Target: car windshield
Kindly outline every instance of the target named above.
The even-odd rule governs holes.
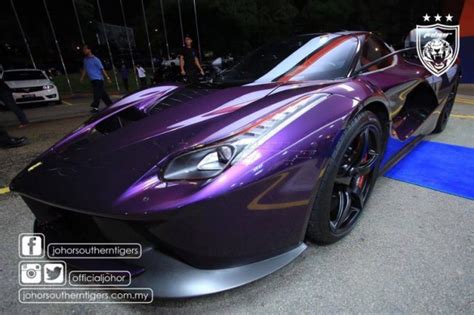
[[[216,84],[235,84],[281,82],[292,81],[325,80],[340,78],[346,76],[353,62],[358,42],[356,36],[327,34],[319,36],[301,36],[283,41],[276,42],[268,44],[254,51],[233,67],[218,73],[212,81]]]
[[[3,77],[4,81],[14,81],[33,80],[42,80],[46,79],[46,78],[42,71],[32,70],[33,71],[27,70],[29,71],[7,71],[5,72]]]

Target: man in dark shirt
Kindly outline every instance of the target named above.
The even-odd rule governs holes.
[[[204,76],[204,72],[199,61],[199,59],[195,50],[192,46],[193,39],[189,35],[185,35],[185,45],[182,49],[179,55],[180,67],[180,71],[182,76],[187,76],[190,83],[196,83],[198,80],[198,73]]]
[[[0,99],[5,105],[8,109],[15,113],[15,114],[20,122],[19,128],[20,127],[21,128],[26,126],[29,122],[25,114],[21,108],[16,104],[14,98],[13,100],[12,92],[8,85],[1,79],[0,80]]]

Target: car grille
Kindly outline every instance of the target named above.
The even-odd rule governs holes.
[[[141,244],[142,248],[146,248],[150,246],[149,242],[134,230],[142,227],[135,227],[133,222],[129,224],[123,221],[96,217],[73,212],[51,206],[24,197],[24,200],[33,212],[36,218],[34,225],[34,233],[42,233],[45,237],[45,241],[46,245],[53,243],[126,243],[132,242]],[[100,259],[92,260],[92,265],[88,264],[89,259],[66,259],[67,263],[77,268],[84,269],[100,269],[104,266],[119,270],[128,270],[134,277],[146,270],[141,266],[136,263],[130,263],[126,260],[120,259]]]
[[[68,242],[135,242],[143,245],[148,243],[147,238],[149,232],[147,232],[147,224],[158,224],[162,221],[140,222],[142,221],[127,221],[89,215],[64,209],[46,204],[42,202],[31,199],[27,197],[22,197],[35,216],[37,223],[37,227],[42,227],[55,232],[60,239],[55,241]]]
[[[41,91],[43,90],[43,86],[37,86],[35,87],[31,87],[17,88],[13,88],[12,91],[16,93],[28,93],[32,92]]]

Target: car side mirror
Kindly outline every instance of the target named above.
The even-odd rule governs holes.
[[[405,38],[404,43],[404,48],[416,47],[416,29],[412,29],[407,35]]]
[[[417,29],[412,29],[407,35],[404,40],[403,44],[404,48],[416,48],[416,41]],[[405,57],[413,59],[411,58],[413,58],[417,59],[418,57],[416,49],[414,49],[404,53]]]

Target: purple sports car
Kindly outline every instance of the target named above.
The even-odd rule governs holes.
[[[440,78],[432,75],[406,50],[396,51],[370,32],[339,32],[335,33],[303,35],[268,44],[250,54],[232,68],[219,73],[213,78],[193,86],[177,83],[161,84],[126,96],[86,122],[27,166],[11,183],[11,189],[21,195],[36,217],[34,230],[46,234],[46,242],[133,242],[142,244],[143,254],[139,260],[105,260],[97,262],[94,268],[129,270],[134,277],[132,284],[138,287],[151,287],[158,297],[188,297],[218,292],[239,286],[263,277],[289,263],[306,249],[305,240],[321,244],[330,244],[344,237],[353,229],[363,210],[378,176],[399,159],[424,136],[444,129],[453,105],[460,72],[458,63]],[[76,267],[88,267],[75,260]]]

